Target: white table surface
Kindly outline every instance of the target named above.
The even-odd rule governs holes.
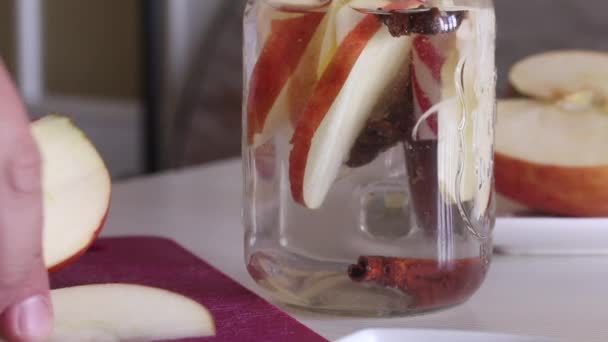
[[[608,341],[608,256],[595,255],[559,256],[500,256],[494,258],[487,280],[473,298],[461,306],[437,313],[407,318],[377,319],[340,317],[288,310],[295,318],[330,340],[334,340],[364,328],[425,328],[458,329],[554,337],[566,341]],[[116,184],[113,189],[113,197],[110,215],[102,236],[151,235],[172,238],[246,287],[263,296],[246,272],[243,253],[243,229],[241,223],[241,169],[239,160],[231,160],[202,167],[131,180]],[[498,221],[497,230],[503,235],[507,235],[511,221]]]

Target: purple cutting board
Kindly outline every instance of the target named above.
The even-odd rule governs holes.
[[[117,238],[99,239],[82,258],[75,263],[51,275],[52,288],[99,283],[130,283],[157,287],[183,294],[203,304],[211,311],[216,323],[216,336],[212,338],[193,338],[179,341],[187,342],[213,341],[328,341],[279,309],[228,277],[171,240],[149,237]]]

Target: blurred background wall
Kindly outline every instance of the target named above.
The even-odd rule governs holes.
[[[39,115],[51,110],[64,110],[75,116],[102,149],[117,179],[145,173],[143,157],[146,141],[142,137],[144,128],[141,124],[147,113],[143,107],[144,71],[148,55],[144,54],[143,45],[146,31],[144,27],[145,4],[158,3],[162,9],[155,20],[156,36],[148,37],[158,41],[162,51],[157,67],[159,93],[155,100],[159,114],[157,131],[152,138],[162,140],[157,151],[161,169],[196,165],[238,155],[240,151],[241,47],[242,38],[240,17],[245,0],[111,0],[97,1],[67,0],[40,0],[43,5],[44,87],[50,99],[31,104],[32,111]],[[508,69],[515,61],[532,53],[559,48],[585,48],[608,51],[606,15],[608,4],[605,0],[529,0],[525,1],[495,0],[498,25],[498,41],[497,62],[499,74],[499,94],[503,94],[507,84],[506,76]],[[16,71],[15,48],[15,0],[0,0],[0,53],[12,70]]]
[[[140,36],[141,10],[137,0],[114,0],[92,1],[66,0],[51,0],[46,3],[44,13],[44,37],[46,46],[45,50],[44,67],[46,74],[46,86],[50,94],[71,94],[80,96],[105,97],[124,99],[133,99],[141,97],[140,80],[141,41]]]
[[[43,14],[44,22],[42,29],[45,45],[44,54],[45,85],[50,94],[68,94],[78,96],[104,97],[125,99],[140,98],[140,37],[141,9],[137,0],[109,0],[99,1],[53,0],[45,2]],[[0,47],[3,57],[14,71],[15,46],[14,37],[14,12],[16,0],[0,0]]]
[[[569,0],[528,0],[524,1],[502,0],[494,0],[496,9],[498,34],[497,41],[497,65],[499,73],[499,91],[504,94],[507,84],[507,74],[509,67],[518,60],[528,55],[554,49],[590,49],[608,52],[608,41],[606,37],[608,33],[608,0],[587,0],[583,1]]]
[[[0,0],[0,54],[9,67],[14,71],[14,43],[12,33],[12,29],[14,25],[13,16],[9,14],[13,13],[13,0]]]
[[[143,171],[141,118],[142,74],[142,11],[141,0],[127,0],[81,1],[76,0],[0,0],[0,54],[19,83],[23,87],[22,75],[26,73],[30,90],[36,82],[42,94],[26,97],[26,102],[33,118],[52,112],[58,112],[71,116],[88,134],[101,151],[115,177],[120,178],[138,175]],[[38,57],[41,73],[37,74],[31,62],[31,57]],[[33,48],[38,40],[42,42],[39,55]],[[19,63],[20,56],[28,55],[29,62]],[[31,8],[40,8],[39,13]]]

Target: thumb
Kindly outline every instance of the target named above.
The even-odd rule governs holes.
[[[36,341],[46,339],[52,328],[52,310],[49,297],[49,283],[42,252],[42,239],[43,217],[41,181],[41,162],[39,152],[29,130],[25,110],[0,60],[0,333],[11,341]]]
[[[40,157],[28,131],[16,140],[17,144],[11,157],[5,163],[0,162],[4,169],[0,174],[0,311],[4,311],[0,318],[0,325],[5,336],[12,341],[37,341],[47,337],[52,327],[52,311],[49,295],[49,283],[42,252],[42,227],[43,223],[40,178]]]

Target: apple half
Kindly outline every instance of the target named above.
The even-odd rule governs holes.
[[[499,101],[495,161],[496,189],[502,194],[531,208],[554,214],[572,216],[608,216],[608,125],[608,115],[601,111],[593,108],[582,111],[571,112],[560,105],[525,99]]]
[[[55,316],[54,330],[50,342],[129,341],[172,340],[176,339],[211,336],[215,335],[215,324],[212,316],[206,308],[195,301],[181,295],[161,289],[139,285],[123,284],[100,284],[96,285],[85,285],[51,291],[51,298]]]
[[[84,133],[68,118],[57,115],[49,115],[31,123],[31,131],[39,149],[42,160],[43,208],[44,217],[43,238],[44,261],[50,271],[56,270],[75,260],[84,253],[100,232],[109,209],[111,190],[111,181],[109,173],[99,153]]]
[[[509,82],[518,94],[546,101],[563,101],[577,104],[582,100],[601,107],[608,112],[608,53],[583,50],[557,50],[533,55],[522,60],[515,64],[509,72]]]

